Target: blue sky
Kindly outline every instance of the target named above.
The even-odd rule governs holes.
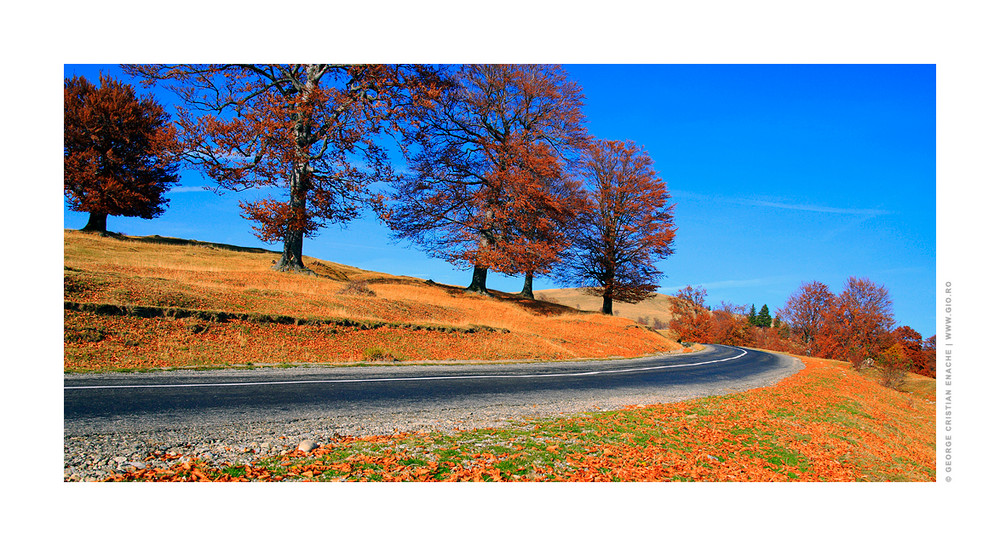
[[[849,276],[866,277],[890,290],[897,323],[911,326],[926,337],[935,334],[936,159],[935,65],[629,65],[566,65],[567,73],[583,87],[589,131],[599,138],[631,140],[645,147],[673,196],[677,234],[674,254],[659,264],[664,274],[660,291],[669,294],[688,284],[706,287],[709,303],[767,304],[773,315],[802,282],[821,281],[838,293]],[[171,191],[168,212],[154,220],[109,217],[109,229],[131,235],[158,235],[278,249],[255,239],[236,202],[252,194],[217,195],[201,188],[210,182],[192,171],[183,171],[181,186]],[[388,230],[369,214],[344,228],[331,227],[305,243],[305,255],[368,269],[432,279],[440,283],[467,285],[472,274],[390,239]],[[79,74],[95,80],[100,71],[129,82],[116,65],[65,65],[65,76]],[[487,285],[498,290],[519,291],[522,280],[491,273]],[[64,227],[78,229],[86,223],[86,214],[68,211],[64,204]],[[173,101],[167,91],[151,91],[166,105]],[[536,280],[536,289],[559,287],[545,278]]]

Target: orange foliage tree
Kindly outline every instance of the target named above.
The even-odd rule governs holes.
[[[932,378],[936,378],[936,335],[928,338],[923,341],[922,354],[923,352],[922,367],[914,371]]]
[[[788,325],[794,337],[806,347],[807,354],[811,354],[815,349],[814,344],[817,334],[823,327],[825,314],[831,306],[834,296],[826,285],[820,282],[815,282],[804,283],[790,296],[780,314]]]
[[[875,357],[892,345],[891,331],[894,325],[892,302],[887,289],[865,278],[850,277],[846,283],[843,292],[834,298],[821,319],[822,326],[815,337],[823,357],[849,361],[857,366],[866,359]]]
[[[675,234],[672,204],[668,204],[669,194],[665,185],[653,168],[653,161],[644,149],[631,142],[599,140],[592,144],[583,160],[583,172],[590,185],[590,205],[583,213],[580,228],[575,235],[574,251],[566,261],[562,276],[569,282],[579,282],[588,287],[588,292],[603,298],[602,313],[612,314],[612,301],[635,303],[652,295],[662,274],[653,263],[670,255]]]
[[[710,342],[738,346],[747,346],[752,344],[754,339],[754,329],[745,313],[735,313],[723,305],[723,308],[714,310],[711,313],[713,320],[710,330]]]
[[[124,216],[151,219],[163,213],[168,201],[163,194],[177,182],[176,168],[171,162],[176,146],[175,131],[162,107],[152,97],[138,98],[131,86],[102,75],[98,86],[79,76],[64,81],[64,191],[72,210],[90,212],[89,220],[83,230],[106,232],[108,216]]]
[[[582,92],[560,67],[543,65],[465,65],[456,70],[451,88],[416,108],[415,123],[404,130],[403,142],[411,174],[401,177],[394,186],[391,208],[383,216],[398,238],[411,240],[433,257],[445,259],[454,264],[472,266],[473,276],[468,291],[487,295],[486,279],[489,269],[508,274],[526,273],[525,295],[531,295],[530,279],[537,273],[546,274],[568,245],[567,227],[582,206],[577,183],[571,175],[573,163],[589,139],[583,126]]]
[[[707,290],[701,286],[693,287],[690,285],[687,286],[677,291],[673,296],[691,304],[702,308],[709,309],[706,305]]]
[[[581,213],[588,206],[585,193],[578,179],[566,175],[555,179],[540,178],[543,185],[537,206],[514,212],[519,215],[515,225],[525,245],[519,254],[518,265],[514,269],[524,274],[524,284],[519,296],[534,300],[533,287],[533,280],[536,273],[548,274],[571,246],[571,235],[575,230]]]
[[[917,371],[922,370],[926,367],[924,363],[925,357],[923,350],[923,340],[920,334],[908,326],[898,326],[891,334],[893,343],[899,345],[904,354],[905,358],[910,362],[912,370]]]
[[[703,287],[693,287],[689,285],[675,292],[676,303],[673,307],[674,318],[670,322],[669,327],[678,337],[679,341],[702,343],[708,343],[713,341],[712,329],[713,325],[713,318],[705,303],[707,292]]]
[[[676,317],[670,321],[670,328],[677,336],[678,341],[684,342],[705,343],[714,342],[713,331],[714,322],[712,313],[705,308],[691,306],[683,309],[675,309]]]
[[[368,185],[394,176],[385,151],[375,136],[396,127],[411,103],[436,93],[439,80],[435,70],[420,65],[243,64],[206,64],[198,65],[126,65],[125,72],[144,77],[147,85],[162,80],[184,102],[178,113],[185,159],[225,190],[277,187],[283,197],[241,202],[244,217],[254,222],[254,233],[265,242],[283,242],[283,252],[275,270],[307,270],[302,260],[303,239],[329,223],[347,224],[371,198]]]
[[[899,343],[895,343],[881,352],[874,358],[875,364],[879,372],[881,384],[886,387],[895,389],[901,386],[905,378],[906,371],[911,368],[912,363],[906,353],[906,349]]]

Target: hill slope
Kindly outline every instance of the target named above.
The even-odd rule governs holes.
[[[668,329],[670,321],[675,317],[675,309],[679,307],[678,298],[662,294],[656,294],[650,298],[635,304],[613,302],[614,315],[653,325],[659,320],[658,329]],[[602,307],[603,300],[599,297],[586,294],[583,288],[574,288],[570,289],[559,289],[539,290],[535,291],[536,298],[581,310],[599,312]]]
[[[64,233],[65,370],[136,369],[193,366],[218,366],[294,362],[349,362],[383,360],[512,360],[629,357],[681,349],[678,344],[625,318],[603,316],[544,301],[528,301],[497,291],[492,298],[467,294],[459,287],[435,284],[416,278],[389,275],[307,257],[306,262],[317,276],[276,273],[270,268],[279,255],[265,250],[158,237],[106,237],[66,229]]]

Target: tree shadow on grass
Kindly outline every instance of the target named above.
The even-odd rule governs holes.
[[[537,299],[529,299],[519,295],[495,291],[490,290],[490,294],[495,298],[516,305],[533,314],[541,316],[558,316],[568,314],[593,314],[593,312],[580,310],[556,303]]]
[[[129,236],[118,233],[110,232],[102,232],[100,235],[122,241],[151,243],[178,246],[196,246],[234,251],[236,252],[259,253],[263,254],[266,253],[278,254],[276,251],[253,247],[245,247],[234,245],[220,243],[216,243],[154,235],[146,236]]]

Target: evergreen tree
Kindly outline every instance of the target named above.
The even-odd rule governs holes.
[[[748,315],[747,314],[748,321],[751,326],[757,326],[757,313],[756,309],[755,304],[752,304],[751,308]]]
[[[766,304],[763,304],[761,309],[757,316],[756,323],[757,326],[767,328],[771,327],[772,320],[768,308]]]

